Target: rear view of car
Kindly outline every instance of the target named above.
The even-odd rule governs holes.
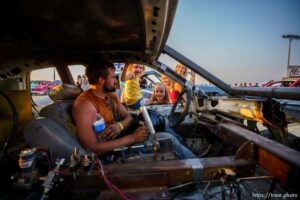
[[[51,89],[52,89],[53,85],[50,81],[38,81],[34,80],[36,81],[30,81],[30,89],[32,94],[36,94],[47,95]]]

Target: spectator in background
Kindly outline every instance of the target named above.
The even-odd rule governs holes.
[[[256,82],[254,86],[255,87],[259,87],[259,84]]]
[[[82,83],[82,79],[81,75],[78,75],[77,77],[76,86],[80,88],[81,88]]]
[[[175,68],[175,72],[180,75],[186,79],[188,74],[187,67],[186,67],[183,65],[179,63],[178,63]],[[189,73],[191,77],[190,76],[190,81],[194,86],[195,84],[196,73],[195,72],[191,70]],[[182,90],[182,86],[178,83],[175,83],[175,87],[174,85],[175,90],[179,92],[179,94]]]
[[[90,88],[87,78],[85,74],[83,74],[82,77],[82,83],[81,87],[83,90],[84,91],[88,90]]]
[[[121,99],[121,97],[122,91],[120,82],[122,81],[120,81],[118,76],[115,76],[117,81],[116,82],[115,86],[116,90],[115,92],[119,100]]]
[[[191,74],[190,81],[194,86],[195,84],[196,73],[195,72],[191,70],[190,74],[190,76]]]
[[[151,98],[147,101],[147,104],[168,104],[169,102],[169,100],[167,88],[165,84],[161,83],[157,83],[154,88],[153,91]]]
[[[185,78],[187,77],[187,68],[183,65],[179,63],[178,63],[175,68],[175,72]],[[179,94],[182,90],[182,86],[179,83],[175,82],[174,86],[175,92],[176,90]]]

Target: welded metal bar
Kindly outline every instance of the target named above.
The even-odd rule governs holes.
[[[193,71],[195,72],[206,79],[210,82],[211,82],[218,87],[229,93],[228,91],[230,90],[230,86],[224,82],[195,63],[189,59],[172,48],[170,46],[166,45],[163,52],[161,53],[164,53],[168,55],[189,68]]]
[[[174,185],[180,183],[190,183],[188,182],[199,183],[205,181],[214,180],[211,176],[213,174],[224,168],[231,169],[236,173],[239,178],[244,177],[248,177],[254,175],[256,163],[254,160],[247,160],[243,159],[237,160],[233,157],[213,157],[209,158],[200,158],[180,160],[168,160],[152,162],[138,162],[126,163],[118,165],[114,164],[106,165],[104,167],[105,172],[115,185],[122,189],[127,188],[142,188],[158,186],[158,187]],[[73,175],[68,168],[59,172],[64,177],[65,187],[70,189],[89,188],[98,188],[103,189],[107,188],[99,172],[94,170],[88,173],[80,169],[78,172],[78,180],[74,180]],[[201,171],[200,175],[197,169]],[[195,171],[198,176],[195,177]]]
[[[158,61],[154,61],[156,62],[149,66],[151,67],[162,73],[166,74],[167,75],[177,82],[183,85],[186,85],[184,84],[188,81],[186,79],[178,74],[168,66]]]
[[[254,144],[254,160],[256,160],[259,166],[263,168],[279,180],[284,183],[288,183],[293,180],[298,180],[295,177],[300,169],[300,153],[297,151],[281,144],[259,135],[253,132],[248,130],[240,124],[236,122],[229,119],[221,118],[208,114],[202,114],[199,120],[203,120],[208,122],[210,119],[214,125],[209,128],[211,131],[224,140],[230,143],[237,148],[249,141]],[[289,185],[293,187],[295,186]]]
[[[189,59],[172,48],[170,46],[166,45],[163,52],[189,68],[199,75],[223,90],[229,94],[234,96],[243,95],[255,96],[273,98],[291,99],[296,100],[300,100],[300,88],[275,88],[261,87],[257,87],[233,88],[231,87],[226,83],[221,80],[198,65]]]
[[[278,88],[268,87],[241,87],[237,88],[231,88],[231,91],[233,95],[243,95],[256,96],[272,98],[286,99],[299,100],[300,100],[300,88],[276,87]]]
[[[277,142],[271,140],[265,137],[259,135],[255,133],[230,122],[225,120],[223,120],[219,123],[218,127],[219,126],[220,135],[228,140],[233,137],[240,138],[240,140],[241,144],[247,141],[250,141],[254,143],[257,147],[261,148],[274,155],[283,161],[286,162],[290,163],[296,167],[300,169],[300,153],[297,151]]]

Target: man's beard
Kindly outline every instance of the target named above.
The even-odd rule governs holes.
[[[106,85],[104,85],[103,90],[108,93],[111,92],[115,92],[116,90],[115,86],[109,87]]]

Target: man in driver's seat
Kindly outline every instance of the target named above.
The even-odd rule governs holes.
[[[115,87],[116,82],[115,73],[115,69],[113,63],[101,60],[90,63],[86,68],[86,72],[90,85],[90,89],[81,94],[76,100],[73,106],[72,111],[73,118],[76,124],[79,138],[84,147],[89,149],[98,155],[102,155],[122,146],[129,146],[135,143],[142,142],[146,140],[148,133],[147,127],[143,126],[138,127],[133,133],[125,136],[121,134],[122,131],[127,129],[133,121],[132,117],[130,115],[120,102],[115,93],[116,88]],[[184,146],[173,136],[167,133],[158,133],[157,138],[168,138],[172,139],[175,152],[178,157],[182,159],[187,158],[194,158],[195,156],[189,149]],[[104,131],[100,134],[101,142],[97,139],[93,129],[93,124],[96,120],[97,113],[101,115],[105,121],[106,127]]]

